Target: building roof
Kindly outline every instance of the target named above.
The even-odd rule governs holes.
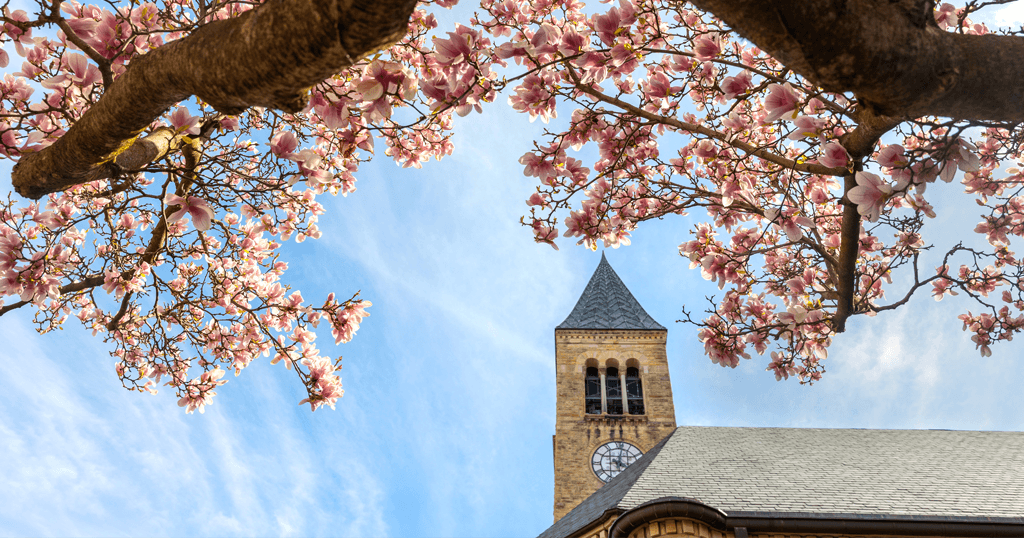
[[[637,330],[667,330],[646,313],[612,268],[603,254],[600,262],[579,300],[569,315],[556,329],[614,329]]]
[[[539,536],[543,538],[566,537],[599,520],[608,510],[619,514],[665,498],[695,501],[720,512],[727,518],[778,518],[870,520],[922,520],[958,523],[973,522],[1024,525],[1024,432],[984,432],[978,431],[681,427]]]

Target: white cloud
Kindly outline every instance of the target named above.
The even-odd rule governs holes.
[[[991,18],[996,27],[1020,27],[1024,22],[1024,4],[1019,2],[1015,2],[997,9],[992,13]]]

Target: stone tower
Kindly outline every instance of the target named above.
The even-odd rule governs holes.
[[[666,351],[667,330],[648,315],[626,287],[602,254],[602,259],[576,305],[566,320],[555,328],[557,405],[556,429],[553,439],[554,461],[554,520],[557,521],[675,429],[676,425]]]

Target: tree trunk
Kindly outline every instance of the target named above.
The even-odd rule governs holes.
[[[692,0],[693,4],[712,13],[741,35],[794,71],[826,90],[839,93],[851,92],[864,104],[880,115],[915,118],[929,115],[969,120],[1024,121],[1024,37],[989,35],[980,36],[955,34],[941,30],[934,20],[932,0]]]

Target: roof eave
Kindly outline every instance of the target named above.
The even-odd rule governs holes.
[[[700,521],[719,530],[745,529],[747,533],[822,534],[869,535],[975,537],[1024,537],[1024,518],[956,516],[928,516],[877,514],[827,514],[805,513],[743,512],[726,513],[693,499],[678,497],[662,497],[648,502],[622,513],[609,529],[608,538],[627,538],[635,530],[655,520],[673,517],[683,517]]]

